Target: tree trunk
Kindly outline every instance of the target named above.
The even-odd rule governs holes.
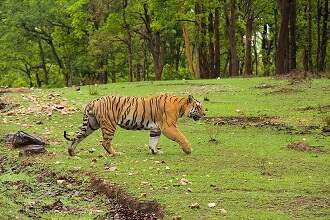
[[[188,63],[188,67],[190,71],[193,75],[195,75],[195,71],[193,63],[193,56],[190,44],[189,35],[188,31],[186,27],[185,23],[182,23],[181,25],[183,33],[184,44],[186,57]]]
[[[311,0],[308,0],[307,2],[306,11],[307,25],[307,29],[306,33],[307,45],[305,45],[304,54],[304,70],[307,71],[313,71],[312,51],[312,19]]]
[[[236,45],[236,38],[235,40],[236,31],[235,26],[236,28],[236,0],[231,0],[230,3],[230,16],[227,8],[227,4],[225,4],[225,13],[227,30],[229,43],[229,75],[232,76],[238,76],[239,70],[239,66],[237,54]]]
[[[316,55],[317,53],[316,60],[316,66],[317,74],[319,71],[319,62],[320,58],[319,57],[320,53],[321,37],[321,30],[320,26],[321,22],[321,9],[322,11],[321,2],[323,0],[317,0],[317,48]]]
[[[252,41],[252,34],[253,22],[253,18],[249,16],[247,16],[246,26],[245,41],[245,64],[244,75],[247,76],[251,76],[252,74],[252,53],[251,49]]]
[[[296,69],[296,0],[290,0],[290,10],[289,14],[290,18],[290,40],[289,49],[290,47],[289,54],[290,54],[289,61],[289,69]]]
[[[38,43],[40,55],[41,63],[42,68],[44,72],[44,84],[47,85],[48,85],[49,77],[48,68],[47,70],[46,64],[44,51],[43,49],[41,40],[39,40]]]
[[[323,15],[322,34],[322,36],[320,42],[319,58],[318,67],[318,71],[320,72],[324,72],[326,68],[325,57],[326,59],[326,51],[329,37],[328,34],[328,26],[329,12],[329,8],[328,4],[329,0],[324,0]]]
[[[38,72],[36,72],[35,76],[36,74],[36,77],[37,87],[40,88],[42,83],[41,82]]]
[[[197,63],[196,72],[199,77],[203,79],[209,78],[209,73],[208,68],[209,64],[208,62],[206,37],[207,33],[206,15],[205,11],[205,7],[202,2],[196,0],[195,5],[195,14],[196,18],[195,33],[196,31],[195,39],[196,55],[196,59]]]
[[[208,69],[209,77],[207,78],[214,78],[215,76],[215,63],[214,40],[214,20],[213,13],[211,12],[209,13],[208,26],[208,34],[209,38],[208,41],[209,53],[208,64],[209,62]]]
[[[128,6],[127,0],[123,0],[123,8],[122,13],[124,25],[124,27],[126,30],[127,35],[126,40],[127,49],[128,55],[128,78],[129,82],[132,82],[133,80],[133,50],[132,37],[131,30],[126,18],[126,10],[127,4]]]
[[[258,73],[258,59],[257,44],[257,34],[255,30],[254,34],[255,38],[254,36],[253,45],[254,51],[255,67],[255,74],[257,77]]]
[[[215,10],[214,21],[214,45],[214,66],[214,77],[216,78],[220,76],[220,40],[219,23],[219,17],[220,17],[219,13],[219,9],[218,6]]]
[[[289,69],[288,59],[289,53],[288,48],[289,50],[289,26],[288,28],[289,22],[289,0],[277,0],[280,10],[281,18],[280,33],[279,31],[278,44],[276,54],[276,74],[287,74]]]

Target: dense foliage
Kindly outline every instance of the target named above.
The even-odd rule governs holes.
[[[184,0],[65,0],[23,0],[19,1],[1,0],[0,7],[0,85],[11,86],[60,86],[76,84],[106,83],[110,79],[114,81],[130,81],[172,79],[209,78],[250,75],[265,75],[284,74],[293,69],[300,69],[316,74],[329,70],[327,63],[330,57],[326,52],[329,36],[328,26],[329,12],[328,0],[280,0],[276,1],[256,0],[204,0],[200,1]]]

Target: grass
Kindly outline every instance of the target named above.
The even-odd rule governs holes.
[[[164,153],[160,155],[151,155],[146,146],[149,136],[147,131],[128,131],[118,128],[114,141],[114,148],[123,154],[117,157],[108,157],[100,144],[101,136],[99,130],[78,145],[78,154],[74,158],[67,155],[67,142],[62,138],[63,130],[73,133],[81,126],[82,114],[76,113],[63,115],[55,112],[50,118],[46,113],[19,114],[10,116],[2,114],[0,120],[5,122],[0,128],[0,134],[22,130],[37,134],[51,143],[47,148],[50,153],[38,157],[18,158],[16,153],[0,143],[1,150],[5,156],[21,161],[27,159],[35,163],[34,168],[47,167],[53,171],[66,174],[77,173],[83,177],[85,172],[93,173],[105,179],[118,184],[137,197],[146,193],[146,199],[159,201],[163,206],[168,219],[179,214],[184,219],[217,219],[221,218],[238,219],[290,219],[295,218],[316,219],[330,219],[329,203],[330,187],[329,171],[330,165],[329,149],[330,137],[322,134],[321,130],[325,123],[324,118],[329,117],[329,111],[320,111],[319,106],[330,105],[330,80],[318,79],[306,84],[290,85],[284,80],[275,80],[268,78],[253,78],[249,79],[224,79],[218,80],[145,82],[98,85],[98,95],[91,95],[88,86],[83,86],[79,92],[72,88],[39,90],[34,90],[30,95],[37,97],[40,102],[49,101],[48,94],[59,94],[68,105],[79,108],[96,97],[106,95],[136,95],[145,96],[158,94],[164,92],[184,96],[192,94],[201,101],[206,96],[211,100],[203,103],[208,109],[208,116],[266,116],[277,117],[281,122],[299,129],[305,126],[319,126],[308,133],[299,132],[291,133],[266,127],[260,128],[249,126],[244,127],[226,125],[219,127],[207,124],[203,121],[196,122],[186,119],[179,119],[179,127],[193,145],[193,154],[186,156],[177,144],[162,136],[160,146]],[[37,173],[26,172],[15,174],[11,172],[0,173],[0,182],[4,181],[33,183],[35,193],[19,195],[4,185],[0,185],[0,218],[29,217],[18,211],[23,205],[17,201],[22,196],[27,200],[34,201],[39,189],[33,178]],[[87,208],[77,213],[71,212],[65,213],[49,211],[39,213],[43,218],[78,219],[82,216],[86,219],[93,219],[98,213],[88,213]],[[303,140],[311,145],[323,146],[327,153],[309,153],[290,150],[286,146],[289,142]],[[102,203],[102,198],[85,203],[79,196],[60,200],[74,211],[76,206],[87,207]],[[19,94],[7,94],[13,102],[19,103],[26,108],[32,104]],[[195,202],[200,203],[200,209],[192,209],[188,206]],[[182,178],[189,180],[187,186],[180,183]],[[207,208],[210,202],[216,203],[216,208]],[[305,107],[317,107],[307,111],[300,110]],[[116,171],[111,171],[106,167],[117,167]],[[259,88],[261,85],[272,85],[268,88]],[[227,213],[220,213],[219,208],[225,209]],[[210,142],[210,135],[218,141]],[[34,124],[38,121],[43,121],[41,125]],[[88,186],[88,177],[83,184]],[[62,187],[56,186],[55,191]],[[91,153],[92,148],[96,149]]]

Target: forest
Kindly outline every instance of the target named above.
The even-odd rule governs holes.
[[[0,0],[0,85],[12,87],[22,86],[27,87],[58,87],[89,84],[102,84],[111,82],[184,79],[206,79],[217,78],[286,75],[291,72],[298,72],[305,76],[320,77],[328,74],[330,68],[327,47],[329,43],[329,0],[279,0],[275,1],[257,0],[201,0],[197,1],[187,0],[68,0],[24,0],[18,1]]]

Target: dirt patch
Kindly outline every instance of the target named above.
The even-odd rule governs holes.
[[[6,111],[1,111],[6,115],[10,115],[10,116],[14,115],[18,115],[41,114],[47,114],[50,118],[54,112],[58,112],[63,115],[69,114],[77,112],[80,112],[80,110],[71,106],[68,105],[65,98],[61,97],[61,95],[57,93],[49,93],[49,94],[42,97],[36,96],[38,95],[28,94],[23,94],[22,97],[25,101],[29,103],[29,106],[25,107],[25,106],[16,105],[9,108],[8,109],[8,106]]]
[[[213,124],[214,125],[233,125],[242,126],[242,128],[246,128],[246,126],[261,127],[271,128],[276,130],[279,131],[283,131],[292,134],[306,134],[311,133],[316,130],[320,128],[320,127],[315,125],[305,126],[296,127],[288,125],[282,122],[281,122],[279,118],[275,117],[249,116],[225,116],[223,117],[205,117],[205,120],[209,123]]]
[[[27,180],[23,179],[13,180],[9,179],[0,183],[0,190],[5,189],[4,196],[10,199],[20,207],[19,212],[23,215],[33,219],[40,219],[42,213],[64,213],[76,215],[80,215],[88,213],[97,216],[96,219],[150,219],[150,220],[163,218],[164,214],[159,203],[152,201],[142,201],[131,196],[118,186],[110,183],[105,182],[89,173],[79,174],[73,171],[68,171],[64,173],[60,173],[52,171],[47,168],[41,168],[37,163],[27,159],[12,158],[4,156],[0,156],[0,174],[6,174],[13,175],[22,174],[22,176],[30,176]],[[19,198],[28,198],[29,203],[23,202]],[[86,182],[86,176],[91,180]],[[69,201],[62,199],[70,197]]]
[[[235,116],[237,117],[231,116],[227,116],[225,117],[205,117],[206,121],[215,125],[237,125],[246,126],[265,127],[263,126],[277,128],[275,129],[280,130],[293,131],[294,129],[293,127],[286,125],[280,122],[278,118],[274,117],[270,117],[250,116]]]
[[[277,87],[277,85],[270,84],[264,83],[261,84],[257,86],[255,86],[255,88],[260,89],[273,89]]]
[[[265,93],[268,94],[291,94],[302,91],[300,89],[295,87],[290,87],[286,86],[284,87],[280,87],[270,91],[271,92]]]
[[[26,88],[0,88],[0,94],[3,93],[27,93],[31,91],[30,89]]]
[[[112,205],[110,211],[110,215],[117,219],[125,220],[134,219],[138,220],[151,219],[149,220],[163,218],[164,214],[161,208],[160,204],[154,201],[142,201],[135,198],[129,195],[123,190],[117,186],[94,177],[91,181],[91,185],[93,189],[100,193],[105,194],[109,199]]]
[[[286,146],[290,149],[298,151],[307,152],[323,153],[326,152],[323,146],[312,146],[308,144],[301,141],[295,141],[297,142],[290,143]]]
[[[7,103],[4,99],[0,97],[0,111],[6,108],[7,104]]]
[[[330,112],[330,105],[320,105],[318,106],[312,106],[300,107],[296,108],[296,110],[301,111],[318,111],[322,113],[325,113]]]

